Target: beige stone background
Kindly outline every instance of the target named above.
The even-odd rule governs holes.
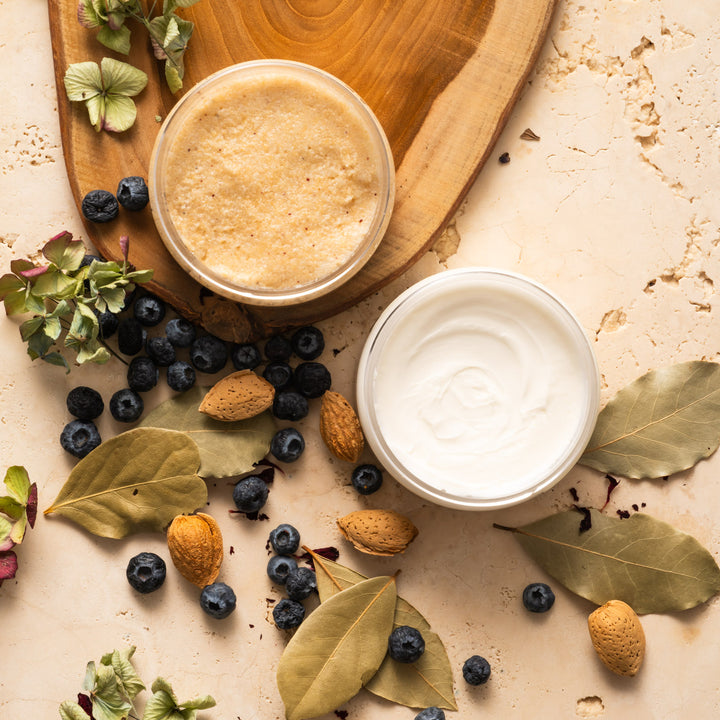
[[[717,598],[689,612],[643,617],[648,646],[645,665],[636,679],[615,678],[595,658],[585,626],[593,606],[551,581],[558,599],[549,614],[535,617],[523,610],[519,596],[527,582],[548,579],[523,553],[512,537],[492,529],[492,522],[518,525],[570,506],[573,487],[583,504],[601,506],[607,487],[601,474],[578,467],[550,492],[526,504],[500,512],[471,514],[435,507],[400,488],[389,477],[379,494],[362,499],[348,487],[349,467],[331,460],[317,440],[317,407],[302,424],[309,446],[304,457],[273,485],[267,510],[271,522],[250,522],[228,514],[231,489],[224,481],[212,486],[209,510],[220,522],[227,542],[221,578],[236,588],[239,609],[222,623],[203,616],[194,590],[170,567],[164,588],[141,598],[123,577],[128,558],[144,549],[168,556],[162,537],[147,535],[120,541],[100,540],[61,520],[41,516],[19,551],[20,572],[0,589],[0,719],[56,719],[58,704],[79,691],[86,662],[118,646],[137,645],[136,663],[146,683],[159,674],[168,677],[182,698],[211,692],[219,704],[200,717],[217,720],[273,720],[284,717],[273,674],[286,637],[268,621],[268,599],[281,596],[264,575],[266,534],[277,522],[293,522],[310,546],[338,545],[344,563],[373,575],[401,569],[399,592],[422,611],[445,641],[455,674],[459,718],[577,718],[703,720],[720,716],[720,692],[717,670],[720,611]],[[394,285],[351,310],[321,324],[327,338],[326,360],[337,390],[352,395],[356,362],[363,340],[384,305],[415,280],[448,267],[478,264],[518,270],[551,287],[574,309],[594,343],[603,377],[603,400],[646,370],[689,359],[719,359],[717,286],[720,281],[720,22],[714,0],[560,0],[543,53],[492,155],[442,242]],[[65,176],[58,128],[46,5],[43,0],[0,0],[0,265],[31,255],[63,227],[84,237]],[[39,486],[41,511],[51,503],[74,463],[57,442],[61,428],[69,420],[63,400],[77,383],[98,387],[106,399],[124,384],[124,367],[117,362],[64,375],[61,369],[29,362],[14,322],[0,316],[2,371],[0,386],[0,455],[3,465],[24,464]],[[720,455],[664,482],[621,481],[606,512],[646,503],[645,511],[697,537],[719,558]],[[333,522],[337,516],[364,506],[399,508],[413,519],[421,533],[404,557],[377,561],[358,555],[341,540]],[[416,712],[362,694],[346,705],[349,720],[411,720]],[[494,673],[486,686],[471,689],[460,677],[461,662],[474,653],[488,657]],[[122,430],[106,413],[99,427],[106,438]],[[540,141],[519,139],[531,127]],[[501,152],[510,152],[510,164],[495,162]],[[147,399],[150,406],[163,398],[160,391]]]

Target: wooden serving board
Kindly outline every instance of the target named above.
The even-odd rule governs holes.
[[[326,69],[354,88],[371,106],[388,134],[396,166],[397,195],[390,226],[380,246],[363,270],[340,288],[317,300],[284,308],[241,306],[208,294],[175,263],[156,232],[148,209],[139,213],[121,212],[121,218],[106,225],[86,224],[87,235],[105,257],[119,259],[119,235],[130,235],[130,260],[139,268],[155,268],[151,289],[174,305],[181,313],[224,338],[238,341],[322,319],[349,307],[394,279],[428,249],[453,215],[488,156],[536,58],[549,24],[556,0],[248,0],[204,0],[180,13],[196,25],[186,56],[185,90],[213,72],[233,63],[261,58],[280,58],[301,61]],[[152,58],[145,31],[131,20],[133,47],[128,61],[147,72],[150,84],[136,100],[138,116],[134,127],[122,134],[93,131],[83,104],[68,102],[62,80],[68,64],[115,55],[95,40],[95,32],[79,26],[76,14],[77,0],[48,0],[61,130],[69,180],[78,208],[85,193],[98,188],[114,191],[120,178],[130,175],[146,176],[151,151],[160,124],[182,92],[171,96],[163,80],[163,65]]]

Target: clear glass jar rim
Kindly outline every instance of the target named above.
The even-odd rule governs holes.
[[[148,178],[152,215],[161,239],[178,264],[196,280],[220,295],[243,303],[259,305],[284,305],[302,303],[325,294],[341,285],[361,269],[375,252],[387,229],[394,204],[395,192],[395,171],[391,147],[379,121],[362,97],[343,81],[323,69],[301,62],[278,59],[261,59],[235,64],[217,71],[193,86],[172,108],[159,130],[151,156]],[[194,104],[210,89],[237,75],[249,72],[262,72],[265,68],[269,71],[286,69],[301,77],[317,77],[333,92],[347,100],[366,129],[377,152],[379,187],[377,211],[368,225],[367,234],[355,253],[330,274],[315,281],[294,288],[272,289],[250,287],[236,284],[214,271],[196,257],[185,244],[170,218],[164,203],[164,189],[161,169],[172,141],[172,133],[186,112],[191,112]]]

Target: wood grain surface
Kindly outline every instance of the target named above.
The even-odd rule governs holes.
[[[233,63],[262,58],[281,58],[305,62],[332,72],[356,90],[375,111],[390,141],[396,167],[396,200],[390,226],[376,253],[359,273],[331,294],[302,304],[280,308],[243,306],[215,297],[190,278],[171,258],[155,229],[149,210],[138,213],[121,212],[120,218],[106,225],[86,224],[87,236],[105,257],[119,259],[119,235],[128,234],[131,240],[130,260],[139,268],[155,268],[151,289],[174,305],[181,313],[224,338],[237,341],[321,319],[349,307],[394,279],[430,247],[460,204],[490,152],[536,58],[550,20],[555,0],[268,0],[203,0],[180,14],[197,24],[186,55],[185,91],[211,73]],[[129,20],[134,33],[129,62],[146,71],[151,81],[137,100],[138,118],[132,129],[120,134],[93,131],[84,105],[67,101],[62,80],[68,64],[116,55],[96,41],[94,32],[78,25],[75,0],[48,0],[63,147],[70,185],[78,207],[85,193],[97,187],[115,192],[119,179],[129,175],[147,176],[150,154],[160,123],[183,91],[174,96],[165,87],[162,64],[153,59],[143,28]]]

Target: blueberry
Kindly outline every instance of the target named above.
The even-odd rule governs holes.
[[[80,263],[80,268],[87,267],[91,266],[93,262],[97,261],[98,262],[104,262],[103,258],[97,255],[86,253]]]
[[[376,466],[372,464],[363,464],[354,468],[351,477],[352,486],[362,495],[369,495],[379,490],[383,481],[382,471]]]
[[[490,665],[486,659],[478,655],[473,655],[465,661],[462,670],[463,677],[468,684],[477,686],[486,683],[490,676],[491,672]]]
[[[273,609],[273,618],[277,627],[284,630],[298,627],[303,622],[305,615],[305,609],[301,603],[287,598],[282,598]]]
[[[293,371],[288,363],[279,361],[272,361],[266,365],[263,371],[263,376],[277,391],[281,391],[287,389],[291,386],[293,377]]]
[[[261,361],[260,351],[256,345],[251,343],[234,344],[230,355],[232,363],[236,370],[253,369],[259,365]]]
[[[147,339],[145,347],[148,356],[160,367],[167,367],[176,361],[176,357],[175,348],[166,337],[153,337]]]
[[[288,362],[292,353],[292,346],[289,340],[284,335],[274,335],[268,339],[264,347],[264,352],[265,356],[269,361]]]
[[[553,606],[555,599],[555,595],[549,586],[544,583],[531,583],[524,589],[522,597],[523,604],[528,611],[536,613],[543,613],[549,610]]]
[[[289,557],[278,555],[270,557],[267,566],[267,574],[272,581],[280,585],[284,585],[290,572],[297,569],[297,564],[295,560]]]
[[[173,318],[166,323],[165,330],[166,336],[173,346],[182,348],[190,346],[196,337],[196,330],[194,325],[184,318]]]
[[[64,427],[60,436],[60,442],[62,447],[68,452],[76,457],[80,458],[84,457],[101,444],[101,439],[97,428],[93,422],[88,420],[73,420]]]
[[[297,550],[300,543],[300,534],[294,526],[284,523],[271,530],[269,537],[269,541],[274,551],[279,555],[293,555]]]
[[[414,720],[445,720],[446,716],[443,710],[435,706],[433,706],[425,709],[416,715]]]
[[[137,591],[144,594],[150,593],[161,587],[165,580],[166,576],[166,565],[163,559],[154,553],[148,552],[143,552],[131,558],[126,569],[126,577],[131,586]]]
[[[308,568],[302,567],[291,570],[287,577],[285,585],[287,593],[291,600],[299,601],[305,599],[317,590],[317,582],[315,573]]]
[[[81,203],[81,211],[85,218],[96,223],[107,223],[117,218],[119,211],[119,206],[115,197],[109,192],[105,190],[93,190],[85,195]]]
[[[238,510],[245,513],[251,513],[259,511],[265,504],[269,493],[267,485],[259,476],[248,476],[237,483],[233,490],[233,500]]]
[[[137,392],[147,392],[156,386],[159,378],[159,370],[153,360],[147,357],[134,357],[129,365],[127,372],[127,381],[130,388]]]
[[[291,338],[291,345],[294,352],[297,356],[303,360],[313,360],[320,356],[325,346],[323,334],[320,330],[312,326],[306,326],[300,328],[294,332]]]
[[[67,396],[66,401],[67,408],[71,415],[81,420],[93,420],[100,416],[104,409],[104,404],[100,393],[90,387],[84,386],[79,386],[70,390]]]
[[[165,303],[154,295],[143,295],[134,302],[133,309],[134,317],[143,325],[149,327],[153,327],[159,324],[165,316],[166,312],[166,308]]]
[[[388,652],[391,658],[402,663],[414,663],[421,657],[425,649],[425,642],[420,632],[414,627],[403,625],[395,628],[390,635],[388,639]]]
[[[331,383],[331,374],[323,364],[316,362],[303,362],[298,365],[294,372],[294,384],[296,389],[304,396],[308,398],[316,398],[322,396],[324,392],[330,389]]]
[[[136,176],[124,177],[119,183],[117,190],[117,199],[124,208],[131,211],[138,211],[144,209],[149,201],[149,192],[145,181],[142,177]]]
[[[216,582],[204,587],[201,592],[200,599],[200,605],[205,612],[216,619],[221,619],[225,618],[235,610],[236,604],[236,597],[234,592],[227,584],[220,582]]]
[[[120,320],[116,314],[107,310],[99,314],[96,310],[95,313],[98,319],[99,329],[99,336],[103,339],[107,339],[114,335],[118,328]]]
[[[167,373],[166,378],[168,386],[173,390],[177,392],[185,392],[194,386],[196,379],[196,375],[195,371],[190,364],[184,361],[176,361],[167,368]]]
[[[210,374],[216,373],[223,369],[227,363],[228,355],[226,344],[217,337],[210,335],[206,335],[196,339],[191,345],[190,350],[190,360],[192,364],[197,370]]]
[[[301,433],[295,428],[289,427],[277,431],[271,440],[270,449],[271,454],[279,461],[288,463],[296,461],[301,455],[305,448],[305,442]]]
[[[144,409],[144,404],[140,395],[130,388],[126,388],[118,391],[112,395],[109,405],[110,412],[114,419],[120,422],[133,422],[139,419]]]
[[[136,355],[144,346],[147,334],[145,329],[135,318],[125,318],[120,321],[118,329],[118,348],[120,352],[126,355]]]
[[[305,417],[309,411],[308,401],[305,397],[294,391],[284,391],[275,394],[272,407],[273,414],[276,418],[285,420],[296,421]]]

